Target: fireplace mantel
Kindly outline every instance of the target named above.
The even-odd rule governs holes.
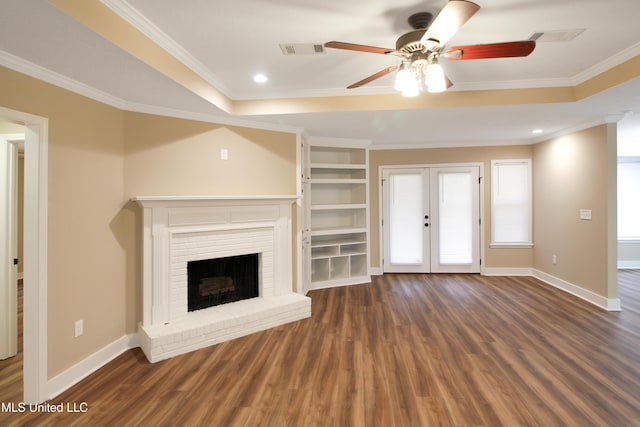
[[[299,198],[298,196],[284,195],[261,195],[237,196],[138,196],[131,199],[144,207],[177,207],[227,205],[248,205],[293,203]]]
[[[310,299],[293,291],[292,259],[291,208],[298,196],[227,196],[221,197],[140,196],[133,198],[143,209],[143,318],[139,328],[142,348],[149,360],[153,362],[209,345],[310,316]],[[191,312],[187,312],[186,267],[188,261],[246,254],[260,253],[260,297]]]

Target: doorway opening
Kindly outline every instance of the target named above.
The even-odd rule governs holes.
[[[24,125],[24,240],[23,251],[24,257],[23,280],[25,285],[23,291],[23,324],[23,402],[40,403],[48,399],[47,377],[47,241],[48,165],[47,161],[48,137],[48,119],[7,108],[0,107],[0,121]]]

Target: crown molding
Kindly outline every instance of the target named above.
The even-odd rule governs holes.
[[[610,123],[616,123],[624,117],[624,113],[617,115],[610,115],[594,120],[586,122],[554,132],[546,134],[533,138],[516,139],[497,141],[493,140],[489,141],[445,141],[411,144],[413,143],[395,144],[372,144],[369,150],[407,149],[451,148],[477,147],[492,146],[523,145],[533,145],[554,139],[602,125]]]
[[[572,86],[576,86],[602,74],[607,71],[628,61],[640,55],[640,42],[627,48],[582,72],[574,77]]]
[[[111,106],[120,109],[126,109],[126,102],[119,98],[85,84],[77,81],[14,55],[6,51],[0,50],[0,64],[15,71],[46,82]]]
[[[307,142],[317,145],[323,145],[327,146],[340,145],[349,146],[353,145],[360,146],[369,146],[373,141],[366,139],[331,137],[327,137],[311,136],[307,138]]]
[[[611,116],[608,116],[597,119],[566,128],[562,129],[558,131],[546,134],[542,136],[537,137],[531,140],[531,143],[535,144],[566,136],[567,135],[585,130],[608,123]]]
[[[291,133],[301,133],[303,128],[291,126],[253,121],[242,119],[181,110],[129,102],[62,75],[16,56],[0,49],[0,65],[29,76],[105,104],[120,110],[186,119],[232,126]]]
[[[165,33],[138,10],[126,0],[100,0],[100,2],[163,49],[173,56],[187,67],[197,74],[222,93],[229,98],[233,98],[230,90],[220,81],[214,76],[212,72],[172,38]]]
[[[231,116],[223,116],[187,111],[149,105],[145,104],[127,103],[124,110],[132,112],[149,114],[197,121],[224,125],[257,129],[271,131],[299,134],[302,134],[304,128],[300,127],[272,123],[252,121]]]
[[[456,83],[452,86],[451,91],[476,91],[499,90],[532,89],[546,88],[563,87],[570,87],[575,86],[575,80],[572,78],[561,78],[557,79],[540,79],[520,80],[498,81],[486,81],[480,82]]]
[[[533,144],[531,139],[515,140],[511,139],[499,141],[494,140],[488,141],[440,141],[425,143],[405,143],[395,144],[393,143],[373,144],[369,147],[370,151],[383,150],[390,150],[425,149],[448,148],[486,147],[495,146],[529,145]]]

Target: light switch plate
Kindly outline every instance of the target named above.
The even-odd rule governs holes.
[[[592,210],[588,209],[580,209],[580,219],[583,220],[592,220]]]

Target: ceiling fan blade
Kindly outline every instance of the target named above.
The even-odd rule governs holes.
[[[374,74],[347,87],[347,89],[351,89],[359,87],[369,83],[390,73],[398,69],[400,65],[395,65],[386,68]]]
[[[420,40],[422,44],[430,48],[436,45],[444,46],[455,33],[480,9],[480,6],[472,2],[464,0],[450,0],[436,17]]]
[[[466,60],[483,59],[513,57],[524,57],[529,55],[535,49],[536,43],[534,40],[527,40],[525,41],[506,42],[500,43],[486,44],[463,46],[455,46],[448,49],[442,56],[451,60]]]
[[[335,41],[331,41],[324,44],[325,47],[332,48],[370,53],[381,54],[389,54],[397,52],[393,49],[384,48],[372,46],[362,45],[350,43]]]

